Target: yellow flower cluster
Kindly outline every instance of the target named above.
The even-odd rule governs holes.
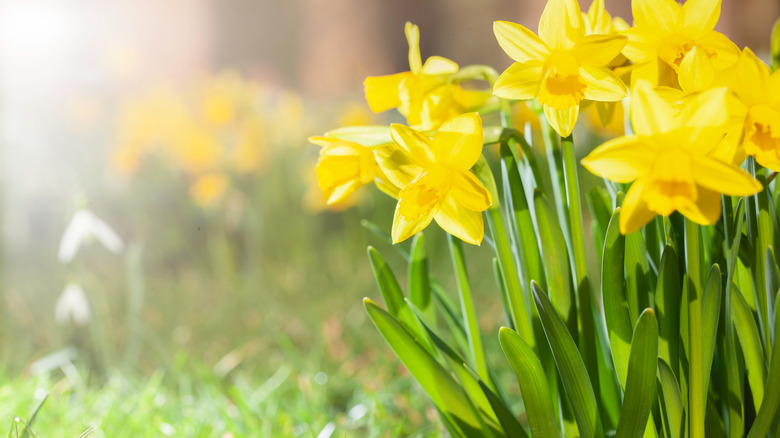
[[[129,176],[135,175],[145,156],[155,153],[163,153],[173,166],[187,175],[191,181],[190,194],[196,204],[205,207],[216,205],[230,187],[230,175],[255,173],[262,170],[265,164],[269,139],[268,116],[279,108],[262,108],[263,92],[257,85],[244,81],[237,73],[227,72],[203,80],[194,91],[184,92],[160,88],[152,90],[140,97],[128,101],[123,106],[118,123],[117,143],[113,153],[113,166],[119,173]]]
[[[471,66],[460,69],[454,62],[435,56],[421,62],[418,27],[407,22],[405,30],[409,46],[410,71],[365,79],[365,93],[369,106],[376,112],[395,108],[406,118],[408,126],[373,127],[355,136],[355,127],[310,139],[323,147],[317,169],[318,181],[329,203],[341,202],[359,186],[373,182],[398,199],[392,233],[394,243],[410,237],[434,220],[445,230],[467,242],[478,244],[483,237],[481,213],[491,206],[491,195],[469,170],[481,155],[483,128],[478,112],[495,111],[500,105],[490,105],[490,99],[537,100],[549,125],[563,137],[571,136],[581,109],[592,104],[604,125],[623,113],[621,101],[628,98],[632,134],[610,140],[590,153],[581,163],[591,172],[620,183],[633,183],[624,200],[620,226],[622,233],[634,232],[654,217],[678,211],[697,224],[714,224],[721,215],[721,195],[746,196],[761,190],[762,186],[740,166],[746,156],[753,156],[758,163],[774,171],[780,170],[780,72],[773,73],[748,48],[741,52],[726,36],[714,30],[720,14],[721,0],[688,0],[681,6],[673,0],[632,0],[633,26],[607,13],[603,0],[594,0],[587,13],[582,13],[577,0],[548,0],[535,32],[518,24],[498,20],[493,27],[498,44],[514,62],[498,78],[485,73],[490,67]],[[487,92],[462,89],[460,82],[486,79],[493,83],[491,99]]]

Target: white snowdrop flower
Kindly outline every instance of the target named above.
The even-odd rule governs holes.
[[[63,235],[60,244],[58,254],[58,259],[61,263],[65,264],[69,262],[74,258],[81,246],[90,242],[94,239],[98,241],[110,251],[117,254],[123,251],[124,247],[124,243],[115,231],[107,224],[88,210],[82,208],[74,214]]]
[[[85,293],[82,287],[76,283],[68,283],[58,299],[55,306],[55,320],[60,324],[67,324],[71,321],[78,325],[85,325],[89,322],[91,314],[88,301]]]

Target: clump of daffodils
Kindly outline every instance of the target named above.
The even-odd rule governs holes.
[[[419,28],[407,22],[405,31],[409,45],[409,71],[367,78],[363,84],[369,108],[378,112],[396,109],[407,123],[387,126],[343,126],[309,139],[321,148],[315,175],[327,203],[344,205],[360,187],[372,184],[397,201],[390,232],[376,232],[396,245],[413,237],[410,248],[399,251],[409,263],[406,294],[388,263],[374,247],[367,251],[386,309],[366,297],[365,308],[377,329],[434,403],[451,437],[687,437],[722,436],[754,438],[780,435],[780,302],[777,257],[780,143],[780,20],[773,35],[773,70],[749,48],[740,49],[716,28],[721,10],[721,0],[632,0],[632,21],[610,15],[603,0],[594,0],[585,13],[576,0],[548,0],[535,30],[506,20],[492,24],[497,42],[512,61],[501,74],[486,65],[463,66],[434,55],[422,63]],[[485,321],[472,294],[462,242],[478,245],[486,239],[494,256],[493,276],[504,307],[498,336],[506,362],[489,363],[480,329]],[[425,238],[433,221],[447,236],[456,278],[454,291],[461,306],[453,305],[444,286],[429,275]],[[523,403],[508,396],[495,368],[508,365],[516,374]],[[605,182],[582,197],[578,165]],[[576,123],[582,117],[598,135],[580,135],[589,125]],[[483,153],[484,146],[496,144],[499,152]],[[590,221],[584,220],[583,204],[590,206]]]

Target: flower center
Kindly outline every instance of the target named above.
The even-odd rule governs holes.
[[[669,215],[682,206],[688,205],[696,200],[698,195],[695,182],[692,176],[692,165],[690,157],[684,152],[678,149],[672,149],[659,155],[649,175],[649,181],[645,190],[645,197],[649,209],[661,215]]]
[[[764,104],[759,104],[751,107],[748,114],[745,124],[744,147],[747,154],[755,156],[757,161],[766,167],[776,170],[780,165],[780,111],[774,109]]]
[[[544,67],[544,77],[538,98],[539,102],[550,106],[557,109],[565,109],[579,104],[584,98],[584,92],[586,85],[580,80],[578,63],[572,54],[567,51],[553,51],[548,58]]]
[[[398,211],[401,216],[409,219],[413,219],[422,216],[428,215],[449,190],[451,185],[452,179],[451,171],[441,166],[434,166],[427,169],[399,192],[399,198]]]

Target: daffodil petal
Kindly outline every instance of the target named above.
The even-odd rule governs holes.
[[[477,211],[471,210],[458,203],[453,195],[449,194],[442,199],[439,203],[438,210],[435,214],[434,218],[441,228],[456,237],[468,243],[479,245],[483,239],[484,233],[484,229],[482,213]]]
[[[399,96],[399,83],[412,74],[409,72],[404,72],[390,75],[371,77],[367,77],[364,82],[364,90],[367,101],[371,110],[378,113],[400,106],[402,102]]]
[[[736,66],[737,78],[735,85],[736,92],[742,101],[749,105],[763,101],[767,98],[770,79],[770,70],[749,48],[745,48],[740,56]]]
[[[410,22],[405,22],[405,33],[409,47],[408,57],[411,71],[415,75],[419,74],[422,68],[422,63],[419,45],[420,35],[418,26],[415,25]]]
[[[399,124],[392,124],[390,127],[391,136],[394,142],[416,163],[425,167],[434,161],[434,154],[431,148],[431,139],[425,135],[409,127]]]
[[[569,136],[572,132],[576,122],[579,110],[579,105],[576,105],[560,110],[544,104],[544,113],[548,121],[553,128],[560,136],[565,137]]]
[[[429,225],[433,218],[434,214],[433,209],[429,214],[411,218],[406,218],[398,213],[398,208],[397,206],[394,216],[391,235],[394,244],[401,242],[405,240],[426,228]]]
[[[651,170],[655,157],[655,152],[651,149],[637,136],[626,136],[611,140],[593,150],[589,155],[582,159],[581,164],[592,173],[620,183],[628,183],[646,174]]]
[[[711,190],[731,196],[747,196],[752,195],[763,189],[762,185],[749,174],[737,166],[706,157],[698,157],[693,162],[694,179],[698,184]]]
[[[626,235],[636,231],[649,222],[656,216],[656,213],[651,211],[643,198],[642,193],[644,182],[640,180],[636,180],[628,191],[622,203],[620,217],[619,225],[621,233]]]
[[[514,60],[518,62],[523,62],[534,60],[542,62],[549,53],[549,48],[538,36],[524,26],[515,23],[503,21],[495,21],[493,27],[494,33],[497,40],[502,49]]]
[[[780,70],[776,70],[770,78],[768,89],[769,97],[768,95],[769,105],[776,107],[780,107]]]
[[[690,100],[687,100],[679,115],[679,119],[682,126],[689,127],[696,129],[711,129],[722,125],[726,123],[728,119],[728,113],[726,105],[726,96],[729,89],[725,88],[715,88],[698,94]]]
[[[685,56],[680,64],[678,72],[678,79],[680,87],[687,93],[691,93],[704,90],[710,87],[714,80],[715,76],[715,69],[710,58],[705,52],[694,47]]]
[[[708,225],[715,224],[720,219],[722,204],[721,206],[722,199],[720,193],[708,189],[700,186],[697,189],[697,197],[696,201],[679,207],[677,210],[687,218],[700,225]]]
[[[721,10],[721,0],[687,0],[682,8],[683,27],[687,33],[697,36],[713,29],[717,23]]]
[[[467,113],[449,120],[442,125],[433,137],[432,148],[436,161],[455,169],[468,170],[475,164],[482,152],[483,129],[481,119],[477,113]]]
[[[627,90],[625,85],[612,71],[605,67],[585,66],[580,66],[579,73],[586,86],[584,93],[586,99],[596,101],[611,102],[620,100],[627,96]]]
[[[580,66],[605,66],[621,53],[628,40],[627,36],[621,35],[588,35],[581,39],[572,49],[572,53],[577,60]]]
[[[698,41],[701,46],[709,52],[715,52],[717,55],[711,58],[714,66],[717,71],[726,69],[736,63],[741,52],[734,42],[720,32],[710,31]]]
[[[567,50],[572,48],[575,44],[584,34],[585,28],[581,11],[579,6],[577,0],[548,0],[540,18],[538,29],[538,35],[550,48]]]
[[[660,44],[660,40],[657,35],[644,28],[634,27],[621,32],[628,37],[628,41],[622,51],[623,55],[633,62],[637,64],[645,63],[658,58],[658,48]]]
[[[323,147],[325,147],[331,144],[340,140],[336,138],[332,138],[324,136],[310,136],[307,140],[311,143]]]
[[[655,30],[666,31],[673,30],[678,20],[680,7],[674,0],[632,0],[632,12],[636,26]]]
[[[431,56],[424,63],[421,70],[422,74],[429,75],[452,74],[458,71],[459,67],[457,63],[446,58],[435,56]]]
[[[420,174],[425,170],[422,167],[412,161],[406,153],[395,144],[377,146],[374,150],[374,155],[378,165],[384,174],[393,185],[401,188],[406,186]]]
[[[670,131],[676,127],[675,115],[672,107],[653,90],[649,82],[645,81],[638,81],[632,91],[633,94],[631,99],[630,116],[633,128],[635,133],[641,135],[651,135]]]
[[[474,174],[468,171],[455,171],[453,175],[452,185],[450,191],[451,194],[459,204],[470,210],[479,211],[483,211],[489,208],[492,204],[491,196],[489,192]]]
[[[541,82],[543,65],[538,61],[529,61],[523,63],[515,62],[501,74],[495,83],[493,89],[493,94],[501,98],[518,100],[533,99],[538,95]]]

